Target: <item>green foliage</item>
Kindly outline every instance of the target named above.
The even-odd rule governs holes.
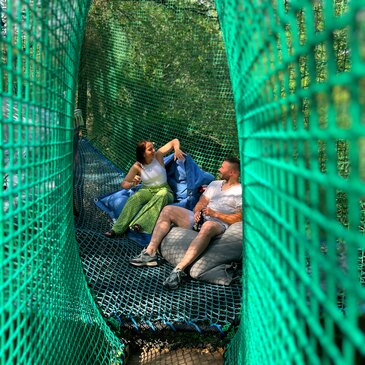
[[[89,131],[91,138],[95,138],[108,151],[121,151],[124,155],[133,151],[137,139],[152,138],[159,145],[174,137],[180,138],[184,148],[202,163],[201,155],[206,153],[207,146],[212,152],[213,172],[224,155],[233,154],[238,155],[238,140],[232,94],[223,40],[215,11],[211,3],[164,2],[104,1],[94,1],[89,17],[86,33],[82,68],[85,72],[81,82],[88,83],[88,95],[84,97],[89,100]],[[114,136],[119,133],[120,123],[129,126],[124,129],[123,144],[123,151],[120,150],[120,139],[114,141]],[[130,164],[134,157],[130,157],[118,163],[124,168]],[[90,55],[103,55],[99,61],[94,59],[90,63]],[[84,96],[79,93],[80,100]],[[221,126],[225,126],[224,134]],[[212,170],[208,163],[207,168]]]

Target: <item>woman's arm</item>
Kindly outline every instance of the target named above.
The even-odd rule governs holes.
[[[137,185],[140,181],[141,177],[140,178],[141,169],[138,164],[137,161],[130,169],[129,171],[122,182],[121,185],[123,189],[129,189]]]
[[[162,161],[163,156],[172,151],[172,148],[174,151],[174,159],[183,159],[185,155],[185,153],[181,151],[180,146],[180,141],[176,138],[167,143],[156,151],[156,158],[160,158]]]

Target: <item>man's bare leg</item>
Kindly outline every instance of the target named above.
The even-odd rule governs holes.
[[[164,207],[159,216],[152,234],[151,240],[146,249],[146,253],[152,256],[155,254],[159,246],[163,239],[167,234],[170,230],[172,223],[179,227],[190,229],[192,225],[191,216],[191,212],[184,208],[170,205]]]
[[[188,266],[194,262],[204,251],[208,246],[212,238],[222,233],[222,225],[216,222],[212,221],[206,221],[202,226],[200,231],[194,240],[190,243],[189,247],[182,260],[177,264],[176,268],[183,270]]]
[[[185,268],[196,260],[199,256],[208,246],[212,238],[223,232],[223,228],[221,224],[212,221],[208,221],[203,224],[201,229],[195,239],[191,242],[189,247],[186,253],[183,258],[173,270],[170,274],[168,278],[163,282],[164,287],[168,288],[173,290],[178,288],[182,282],[183,278],[186,277],[186,273],[184,271]]]

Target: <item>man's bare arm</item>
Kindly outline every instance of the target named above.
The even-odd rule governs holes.
[[[202,194],[199,200],[195,206],[193,210],[194,214],[201,211],[202,209],[206,208],[210,200],[203,195]]]
[[[231,224],[242,221],[242,210],[236,213],[232,213],[228,214],[218,212],[210,208],[203,208],[203,213],[204,215],[216,218],[224,222],[224,223]]]

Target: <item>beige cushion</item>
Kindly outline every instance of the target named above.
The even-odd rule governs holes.
[[[213,238],[208,247],[200,257],[191,265],[189,274],[192,278],[217,284],[229,285],[236,275],[236,265],[241,263],[242,257],[242,221],[232,225],[221,235]],[[195,231],[177,227],[173,227],[166,237],[163,240],[160,247],[160,251],[163,257],[175,267],[181,261],[191,242],[197,235]]]

